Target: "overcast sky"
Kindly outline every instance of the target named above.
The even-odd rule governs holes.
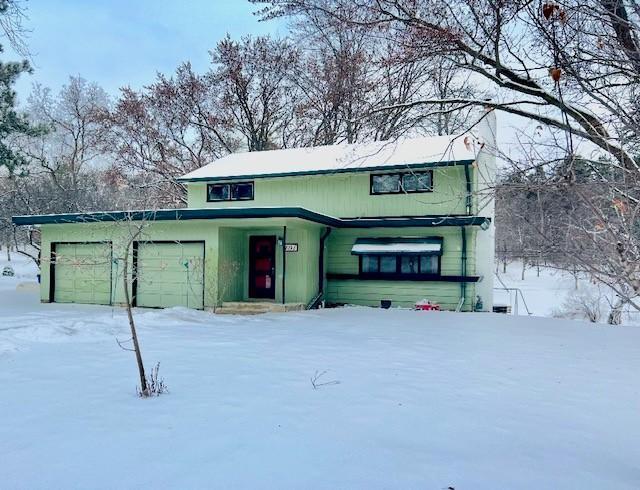
[[[96,82],[115,97],[120,87],[128,85],[137,89],[153,81],[157,72],[169,74],[183,61],[191,61],[196,71],[204,72],[209,64],[209,51],[228,33],[235,38],[249,34],[257,35],[264,34],[286,35],[285,21],[259,22],[253,14],[257,7],[244,0],[23,0],[28,18],[25,26],[31,30],[26,40],[32,55],[33,75],[23,74],[16,87],[21,105],[25,103],[34,81],[57,91],[68,79],[69,75],[80,75],[90,81]],[[502,143],[513,138],[513,126],[520,128],[526,125],[519,119],[499,114],[499,133]],[[7,52],[2,55],[4,60],[21,60],[7,45]]]
[[[126,85],[138,88],[151,82],[157,72],[171,73],[181,61],[190,60],[197,71],[205,71],[209,61],[208,51],[227,33],[236,38],[246,34],[285,33],[282,23],[260,23],[252,13],[257,8],[245,0],[90,0],[29,0],[25,2],[28,17],[27,26],[31,30],[27,42],[33,57],[34,75],[23,75],[17,86],[20,99],[24,102],[35,80],[55,90],[64,84],[70,75],[80,75],[103,86],[108,92],[115,95],[120,87]],[[9,52],[2,56],[5,60],[18,59]]]

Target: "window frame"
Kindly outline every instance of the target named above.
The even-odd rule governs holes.
[[[360,277],[365,278],[390,280],[388,279],[426,278],[441,277],[442,273],[441,268],[441,261],[442,255],[428,254],[358,254],[359,266],[358,271]],[[402,257],[411,256],[418,258],[418,273],[404,273],[401,271],[402,263]],[[437,269],[435,273],[431,272],[427,273],[422,273],[422,263],[421,256],[437,256]],[[380,257],[390,257],[394,257],[396,262],[396,268],[395,272],[380,272]],[[367,256],[370,259],[376,259],[377,263],[377,272],[363,272],[363,257]]]
[[[240,181],[236,182],[221,182],[207,183],[206,192],[206,202],[219,202],[242,201],[247,201],[254,200],[255,196],[255,186],[254,181]],[[241,185],[245,185],[250,183],[251,187],[251,197],[245,198],[233,198],[233,186]],[[211,199],[210,195],[210,189],[215,186],[216,187],[227,186],[229,187],[228,192],[228,198],[224,199]]]
[[[394,195],[403,194],[426,193],[433,192],[434,186],[434,174],[433,169],[424,169],[426,170],[406,171],[401,171],[378,173],[370,173],[370,184],[369,189],[370,195]],[[429,174],[431,184],[429,190],[406,190],[403,186],[403,176],[409,174]],[[398,191],[378,192],[374,192],[373,181],[375,176],[390,176],[392,175],[398,175],[400,183],[399,189]]]

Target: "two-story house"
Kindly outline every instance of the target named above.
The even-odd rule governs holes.
[[[464,135],[413,138],[395,141],[231,154],[180,178],[188,189],[188,206],[182,209],[104,212],[13,217],[14,224],[41,227],[41,301],[50,302],[124,304],[124,258],[129,273],[126,281],[134,305],[141,307],[183,306],[229,313],[252,301],[283,310],[330,304],[379,305],[387,299],[395,306],[411,306],[423,298],[439,303],[443,309],[468,311],[492,309],[494,240],[493,207],[490,191],[495,175],[495,116],[489,112],[474,130]]]

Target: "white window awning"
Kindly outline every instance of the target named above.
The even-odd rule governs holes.
[[[442,238],[384,238],[365,238],[357,239],[351,250],[352,255],[442,255]]]

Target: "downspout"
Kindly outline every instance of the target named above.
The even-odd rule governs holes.
[[[325,242],[328,237],[332,232],[332,228],[326,227],[320,238],[319,262],[318,285],[318,296],[321,297],[324,291],[324,254]]]
[[[284,305],[286,300],[285,291],[286,264],[286,232],[287,228],[285,224],[283,227],[283,232],[282,255],[282,304]]]
[[[466,293],[467,259],[467,243],[466,228],[462,226],[460,227],[461,233],[461,270],[462,280],[460,283],[460,301],[455,311],[461,311],[464,306],[466,298]],[[468,161],[464,163],[464,168],[466,188],[465,205],[466,214],[470,216],[473,212],[472,189],[472,183],[470,170]]]
[[[461,311],[464,305],[466,298],[466,287],[467,265],[467,243],[466,228],[463,226],[460,227],[461,233],[461,241],[462,245],[461,256],[461,271],[462,279],[460,283],[460,300],[456,311]]]
[[[468,215],[472,215],[473,208],[472,197],[472,183],[469,166],[469,162],[465,162],[464,167],[466,186],[466,200],[465,198],[466,214]]]

